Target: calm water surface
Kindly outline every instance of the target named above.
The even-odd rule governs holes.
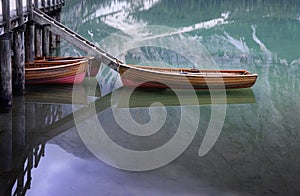
[[[214,146],[205,156],[198,156],[199,149],[209,124],[212,111],[210,95],[206,92],[197,92],[197,104],[186,94],[186,103],[180,106],[179,101],[172,91],[135,91],[130,100],[130,112],[135,121],[144,124],[151,120],[151,113],[159,117],[164,112],[168,115],[159,132],[147,137],[132,136],[119,126],[114,117],[115,112],[121,113],[128,107],[118,98],[118,108],[110,107],[110,91],[121,87],[118,75],[102,66],[97,76],[99,83],[94,79],[86,79],[84,83],[75,87],[27,87],[28,92],[25,98],[15,98],[13,112],[7,115],[1,114],[0,130],[1,174],[0,196],[18,190],[14,180],[19,179],[20,186],[31,180],[27,195],[211,195],[300,195],[300,138],[299,134],[300,96],[300,5],[298,1],[176,1],[163,0],[127,1],[67,1],[63,11],[62,21],[68,26],[108,51],[129,63],[148,64],[156,61],[160,66],[179,67],[184,65],[199,67],[212,66],[223,69],[245,69],[258,74],[257,83],[251,89],[228,91],[226,103],[220,100],[218,105],[226,105],[226,114],[222,130]],[[150,150],[163,145],[175,135],[183,111],[188,111],[189,115],[184,117],[187,122],[199,124],[195,137],[183,154],[166,166],[145,172],[132,172],[116,169],[97,159],[85,146],[72,122],[72,100],[76,109],[85,107],[90,103],[96,102],[97,116],[108,136],[114,141],[125,148],[135,150]],[[175,35],[169,40],[161,42],[165,48],[147,45],[121,48],[114,45],[119,40],[126,41],[126,33],[137,36],[132,39],[137,40],[142,36],[155,36],[163,34],[166,29]],[[211,65],[193,64],[188,57],[184,55],[186,50],[196,55],[200,52],[208,52],[213,58]],[[62,55],[77,55],[83,53],[65,42],[62,47]],[[169,48],[173,44],[178,45],[178,34],[185,36],[184,42],[174,51]],[[160,102],[165,105],[165,110],[160,107],[153,107],[150,115],[148,107],[155,102]],[[193,42],[201,44],[203,48],[188,47],[184,44]],[[116,91],[120,97],[128,90],[121,88]],[[28,169],[23,181],[22,169],[28,165]],[[195,111],[200,111],[200,119],[195,117]],[[153,32],[149,25],[156,25]]]

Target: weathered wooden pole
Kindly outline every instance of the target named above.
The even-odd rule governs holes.
[[[60,7],[56,12],[55,16],[55,20],[59,22],[61,22],[61,14],[62,10]],[[58,34],[56,37],[56,42],[59,43],[61,42],[61,38]]]
[[[51,52],[52,52],[60,46],[60,36],[57,35],[51,32],[50,33],[50,48]],[[57,9],[55,10],[51,13],[51,17],[57,21],[60,22],[61,18],[60,20],[60,15],[61,9]],[[56,9],[56,7],[58,4],[57,0],[53,1],[53,5],[54,5]]]
[[[61,54],[60,48],[61,44],[61,37],[58,35],[56,35],[56,56],[60,56]],[[59,8],[56,12],[56,13],[55,17],[56,21],[61,22],[61,8]]]
[[[27,10],[29,13],[29,21],[32,20],[33,12],[32,14],[33,6],[33,0],[26,0],[27,4]]]
[[[2,10],[3,20],[5,23],[4,28],[4,32],[5,34],[0,37],[0,52],[1,50],[0,57],[0,112],[8,112],[11,110],[12,102],[12,90],[11,57],[11,42],[10,44],[11,39],[10,28],[11,28],[10,23],[10,4],[9,0],[2,0]]]
[[[47,4],[49,9],[48,8],[48,12],[51,12],[51,0],[47,0]]]
[[[34,4],[35,8],[40,8],[39,4],[39,0],[34,0]]]
[[[35,56],[37,57],[41,57],[43,56],[42,45],[42,27],[40,25],[36,24],[35,27]],[[43,3],[38,0],[34,0],[35,8],[40,8],[44,5],[41,4]]]
[[[43,56],[49,56],[49,48],[50,50],[49,41],[50,41],[49,34],[50,30],[49,32],[49,27],[50,26],[47,25],[43,26],[43,39],[42,37],[43,42],[42,46],[43,52]]]
[[[36,25],[35,28],[35,56],[37,57],[41,57],[43,56],[42,43],[42,37],[43,39],[42,32],[42,27],[40,25]]]
[[[6,34],[0,37],[0,49],[1,53],[0,58],[0,112],[8,112],[11,110],[12,104],[12,80],[11,59],[11,45],[10,34]]]
[[[35,52],[35,24],[32,22],[28,22],[26,26],[25,41],[26,46],[25,47],[25,62],[28,63],[32,63],[34,62]]]
[[[49,34],[50,32],[50,50],[52,54],[53,52],[56,48],[56,35],[50,31]],[[50,16],[54,19],[56,19],[56,11],[52,11]],[[54,2],[53,3],[52,1],[53,5],[55,5]]]
[[[27,10],[29,13],[29,21],[26,26],[25,41],[25,62],[28,63],[32,63],[34,62],[35,52],[35,25],[33,21],[32,20],[32,0],[27,0]]]
[[[18,18],[18,26],[22,26],[24,23],[24,18],[23,13],[24,15],[23,10],[23,0],[17,0],[16,3],[16,7]]]
[[[16,3],[18,19],[18,23],[19,27],[14,31],[13,36],[13,49],[14,53],[13,74],[13,79],[12,83],[13,93],[16,95],[24,95],[25,91],[25,59],[24,38],[24,33],[25,29],[24,25],[23,8],[23,1],[21,0],[17,0]]]
[[[41,0],[41,7],[43,12],[47,11],[45,9],[46,3],[45,5],[45,0]]]
[[[25,93],[25,61],[24,38],[24,29],[20,28],[19,29],[14,31],[13,36],[13,49],[14,53],[13,60],[14,58],[13,69],[13,83],[12,81],[13,89],[13,93],[16,95],[24,95]]]
[[[50,51],[53,52],[56,48],[56,35],[54,33],[50,32]]]

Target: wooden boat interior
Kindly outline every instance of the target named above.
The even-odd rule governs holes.
[[[26,69],[35,68],[39,68],[48,67],[48,68],[52,66],[61,66],[75,64],[87,61],[89,59],[83,58],[77,58],[71,59],[73,58],[65,59],[61,58],[63,59],[57,60],[35,60],[35,62],[33,63],[26,63]]]
[[[252,75],[246,70],[205,70],[189,68],[165,68],[149,66],[142,66],[130,65],[127,67],[132,68],[130,67],[147,70],[155,72],[160,72],[173,74],[186,75],[205,75],[203,76],[210,75],[214,76],[218,75],[223,76],[230,75],[228,76],[237,75]]]

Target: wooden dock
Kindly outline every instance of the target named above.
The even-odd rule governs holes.
[[[12,94],[19,95],[23,95],[25,91],[25,63],[29,62],[33,62],[36,56],[45,56],[49,55],[49,50],[55,48],[58,43],[59,45],[60,38],[54,34],[50,34],[47,26],[43,26],[36,24],[33,20],[33,10],[38,9],[46,13],[53,18],[59,21],[61,9],[64,4],[64,0],[1,0],[0,23],[0,48],[1,52],[0,59],[0,112],[7,112],[11,110],[12,104]],[[12,61],[14,61],[12,68]]]
[[[106,53],[94,44],[60,23],[60,19],[61,9],[65,2],[64,0],[1,0],[0,23],[0,48],[1,52],[0,59],[0,112],[10,112],[12,105],[12,95],[24,95],[25,91],[25,63],[33,63],[35,57],[49,56],[51,50],[55,49],[57,45],[59,45],[61,38],[64,39],[87,53],[88,56],[94,57],[99,61],[109,66],[114,69],[117,69],[117,62],[114,57]],[[14,62],[12,67],[12,61]]]

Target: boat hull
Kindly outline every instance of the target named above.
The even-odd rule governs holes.
[[[28,84],[77,84],[82,82],[85,76],[88,64],[88,60],[86,57],[81,59],[73,60],[68,61],[68,60],[43,61],[38,60],[33,64],[27,64],[25,70],[25,83]]]
[[[251,74],[244,70],[197,70],[189,69],[167,68],[162,68],[139,66],[124,65],[120,65],[119,70],[123,83],[126,86],[132,87],[153,88],[163,88],[186,89],[224,89],[247,88],[252,87],[255,83],[257,78],[257,74]]]

